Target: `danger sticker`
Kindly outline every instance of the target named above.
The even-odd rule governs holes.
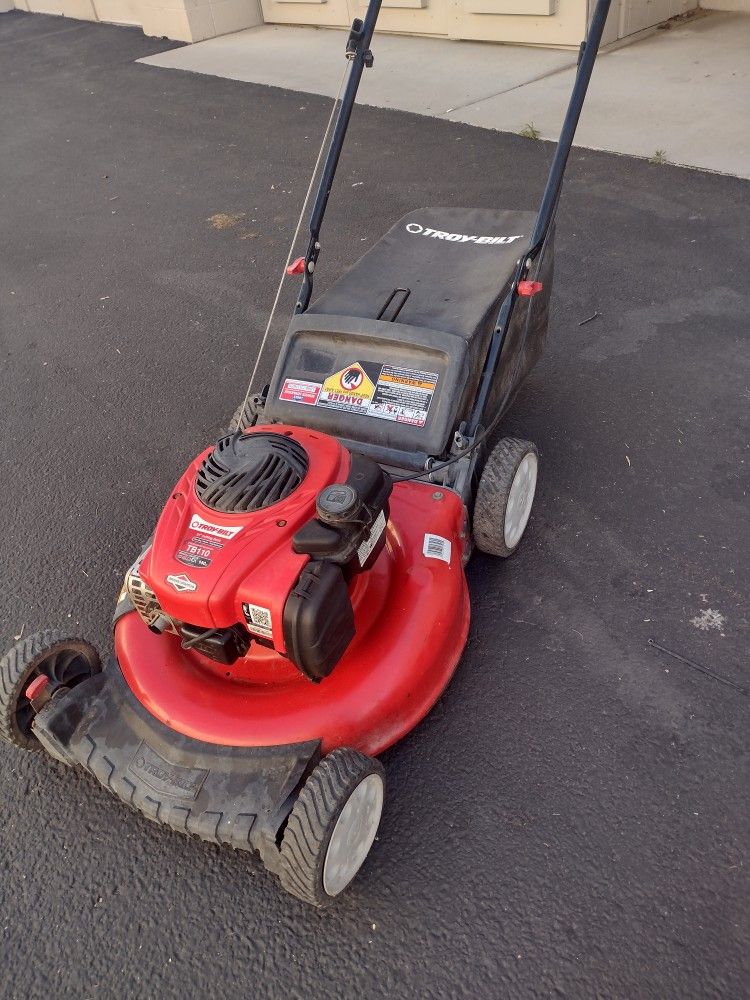
[[[248,630],[253,633],[261,636],[265,638],[272,638],[272,621],[270,609],[248,603],[243,603],[243,612],[245,616]]]
[[[323,407],[354,412],[367,412],[375,391],[375,385],[373,381],[360,363],[355,362],[328,377],[323,383],[317,405]]]
[[[423,555],[428,558],[438,559],[450,564],[451,559],[452,545],[450,540],[443,537],[428,533],[424,535],[423,548]]]
[[[315,405],[318,401],[322,387],[321,383],[289,378],[284,381],[279,397],[279,400],[290,401],[307,405]]]
[[[437,373],[387,365],[383,365],[369,410],[371,416],[419,427],[423,427],[426,422],[429,410],[439,377]]]

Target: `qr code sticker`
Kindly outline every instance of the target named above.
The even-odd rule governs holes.
[[[270,609],[252,604],[243,604],[243,609],[247,624],[248,630],[254,633],[269,638],[272,636],[272,621]]]

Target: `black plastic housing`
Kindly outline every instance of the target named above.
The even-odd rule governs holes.
[[[206,743],[186,736],[160,722],[140,704],[126,683],[116,658],[111,658],[104,671],[53,698],[37,715],[32,728],[47,752],[65,764],[79,764],[122,801],[147,817],[181,832],[246,851],[257,850],[270,871],[279,871],[278,834],[305,779],[320,758],[320,741],[273,747],[239,747]]]
[[[385,543],[385,524],[388,518],[388,499],[392,490],[392,478],[377,463],[368,457],[357,453],[352,453],[350,471],[344,484],[356,493],[358,503],[338,517],[332,513],[327,514],[324,521],[319,517],[311,519],[295,534],[292,544],[295,553],[310,555],[313,559],[326,560],[348,568],[347,575],[371,566]],[[371,550],[367,551],[366,558],[360,558],[360,547],[368,538],[372,529],[376,526],[381,513],[380,534]],[[331,491],[330,485],[323,493]]]
[[[285,605],[283,617],[283,632],[288,656],[311,681],[318,682],[328,676],[345,651],[355,634],[354,613],[342,568],[328,561],[311,561],[302,572]]]
[[[422,470],[426,457],[446,454],[461,423],[469,419],[501,304],[511,289],[518,264],[530,242],[536,215],[526,212],[429,207],[406,215],[304,312],[295,316],[282,346],[266,402],[265,419],[316,428],[392,467]],[[534,297],[517,299],[484,416],[486,423],[496,416],[499,401],[512,396],[542,353],[546,335],[553,268],[553,233],[549,235],[542,263],[531,275],[544,286]],[[424,395],[426,411],[417,418],[386,416],[383,405],[375,405],[382,396],[384,372],[393,370],[434,387]],[[363,406],[339,407],[325,396],[326,381],[349,366],[361,366],[375,389]],[[303,386],[305,391],[296,397],[292,386]]]
[[[240,624],[232,627],[214,630],[204,637],[193,641],[206,632],[205,627],[182,624],[181,629],[183,640],[190,642],[190,647],[211,659],[222,664],[229,665],[245,654],[249,648],[250,640],[246,630]]]

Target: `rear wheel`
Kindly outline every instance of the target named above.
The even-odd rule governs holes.
[[[256,395],[252,395],[242,401],[235,411],[227,429],[227,433],[234,433],[238,431],[243,431],[255,425],[257,421],[260,408],[262,404],[262,397]]]
[[[43,675],[56,684],[72,687],[102,670],[99,654],[91,644],[79,638],[66,636],[55,630],[48,630],[19,641],[0,661],[0,738],[23,749],[34,751],[43,748],[31,729],[35,712],[25,693],[33,679]]]
[[[490,454],[480,477],[474,508],[473,532],[476,545],[482,552],[503,557],[509,557],[518,546],[528,523],[535,494],[538,470],[538,451],[533,443],[513,438],[501,439]]]
[[[308,778],[291,812],[281,843],[281,882],[285,889],[302,900],[321,907],[336,898],[353,880],[366,858],[375,839],[383,807],[385,780],[383,767],[378,761],[354,750],[340,748],[325,757]]]

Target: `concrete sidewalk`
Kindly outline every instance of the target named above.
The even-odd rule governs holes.
[[[630,44],[601,54],[577,134],[577,145],[649,158],[659,151],[671,162],[750,178],[750,15],[706,12]],[[376,37],[374,71],[364,76],[358,100],[373,106],[404,110],[507,132],[519,132],[531,123],[546,139],[556,139],[573,82],[577,53],[548,49],[383,35]],[[147,57],[144,63],[330,96],[336,93],[343,68],[343,32],[333,30],[266,25]]]

